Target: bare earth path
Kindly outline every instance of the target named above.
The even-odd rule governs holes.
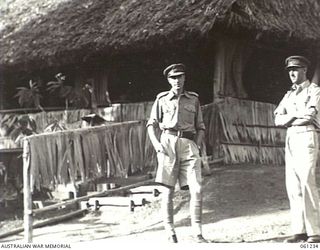
[[[204,177],[204,186],[203,235],[211,242],[229,243],[252,242],[260,243],[273,242],[282,242],[285,236],[290,233],[289,224],[289,207],[285,189],[283,166],[242,166],[226,166],[214,169],[212,175]],[[84,242],[95,242],[103,245],[115,242],[125,242],[129,243],[141,242],[155,244],[166,242],[166,236],[163,232],[161,221],[159,198],[153,198],[149,196],[147,200],[154,200],[146,206],[136,208],[134,212],[130,212],[128,208],[103,207],[97,212],[93,211],[83,217],[55,225],[34,229],[34,235],[33,242],[77,243]],[[190,220],[188,208],[189,202],[188,191],[177,191],[175,198],[175,221],[179,243],[191,243],[190,235]],[[0,243],[22,242],[23,234],[0,239]]]

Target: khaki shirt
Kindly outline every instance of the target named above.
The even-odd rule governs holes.
[[[302,83],[301,83],[300,87],[294,86],[294,88],[287,92],[274,112],[275,116],[275,121],[276,125],[284,125],[289,126],[295,124],[295,120],[289,123],[286,122],[292,117],[296,117],[296,120],[300,119],[304,119],[307,123],[315,125],[318,128],[320,128],[320,113],[319,115],[320,107],[320,89],[317,84],[311,83],[308,80]]]
[[[158,95],[153,105],[150,116],[147,126],[159,126],[161,130],[170,129],[188,131],[196,133],[197,130],[204,130],[205,127],[198,97],[196,93],[188,91],[184,91],[178,98],[172,91],[167,91],[159,94]]]

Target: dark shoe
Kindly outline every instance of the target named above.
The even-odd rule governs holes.
[[[194,237],[195,244],[196,243],[207,243],[209,242],[205,239],[204,238],[201,234]]]
[[[307,234],[296,234],[288,238],[283,242],[287,243],[299,243],[307,241],[308,237]]]
[[[315,236],[311,236],[307,239],[307,243],[320,243],[320,235],[313,235]]]
[[[178,243],[177,236],[174,234],[168,238],[168,241],[171,243]]]

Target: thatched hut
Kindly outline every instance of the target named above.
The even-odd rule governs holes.
[[[283,59],[290,54],[304,54],[315,64],[317,60],[318,42],[320,38],[320,3],[315,0],[174,0],[126,0],[120,1],[88,0],[84,1],[66,0],[12,0],[2,4],[0,8],[2,19],[0,25],[0,92],[2,109],[14,107],[16,100],[11,100],[16,88],[32,78],[44,83],[50,80],[58,72],[64,72],[72,84],[79,85],[88,82],[94,84],[98,105],[103,106],[106,102],[106,91],[108,91],[113,102],[126,102],[151,101],[159,91],[167,89],[165,81],[161,75],[162,69],[171,62],[183,61],[188,67],[188,88],[199,93],[203,104],[218,103],[225,112],[220,114],[224,131],[223,138],[214,138],[214,141],[225,141],[224,153],[229,153],[230,162],[242,161],[237,156],[245,154],[239,153],[233,158],[234,147],[243,148],[244,144],[254,149],[245,160],[261,153],[262,147],[275,153],[279,152],[271,147],[279,142],[279,133],[272,126],[272,117],[265,118],[263,113],[267,108],[269,115],[273,108],[272,103],[277,103],[288,87],[286,75],[283,70]],[[265,105],[242,101],[241,105],[251,107],[249,116],[241,112],[229,118],[239,103],[229,97],[269,103]],[[45,106],[57,105],[56,100],[47,95],[43,100]],[[229,135],[234,131],[238,131],[237,137]]]

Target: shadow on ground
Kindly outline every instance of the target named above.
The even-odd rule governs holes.
[[[204,235],[212,242],[281,242],[287,233],[288,229],[288,202],[285,189],[284,174],[284,167],[250,165],[252,166],[238,165],[240,166],[225,166],[218,168],[214,168],[211,175],[204,177],[203,188],[203,225]],[[151,234],[155,239],[164,237],[163,233],[162,220],[160,209],[160,202],[159,197],[146,206],[138,208],[133,213],[126,209],[103,207],[99,212],[92,212],[80,219],[70,221],[52,226],[34,230],[34,239],[39,242],[50,238],[63,239],[69,242],[81,242],[85,241],[114,239],[120,237],[128,238],[128,240],[148,238],[152,239]],[[188,191],[177,191],[175,195],[175,225],[180,238],[188,242],[187,238],[190,233],[189,196]],[[6,239],[9,240],[21,240],[22,234]]]

